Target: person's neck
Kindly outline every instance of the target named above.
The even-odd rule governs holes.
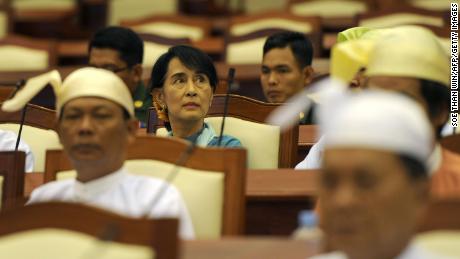
[[[75,168],[77,172],[77,177],[76,179],[80,182],[85,183],[103,177],[112,173],[122,168],[123,164],[123,160],[122,162],[116,163],[107,163],[108,167],[104,167],[100,165],[98,166],[91,164],[86,163],[82,165],[81,164],[79,165],[75,164]]]
[[[201,120],[192,122],[188,121],[187,122],[179,121],[174,121],[176,122],[171,121],[171,127],[173,135],[173,136],[181,138],[185,138],[193,135],[197,133],[201,130],[203,126],[204,121],[203,119]]]

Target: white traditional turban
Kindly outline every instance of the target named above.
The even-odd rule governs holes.
[[[368,90],[358,93],[343,93],[331,100],[333,103],[321,108],[320,117],[321,134],[325,136],[324,143],[326,149],[348,147],[369,149],[386,151],[398,154],[404,154],[412,157],[425,164],[433,150],[434,142],[434,134],[432,128],[422,107],[417,103],[404,95],[380,90]]]
[[[56,108],[58,116],[63,106],[70,100],[81,97],[98,97],[110,100],[122,106],[129,113],[131,117],[134,117],[134,108],[132,98],[128,88],[121,79],[112,72],[102,69],[88,67],[77,70],[71,73],[62,84],[60,74],[55,70],[45,74],[29,79],[26,84],[12,99],[5,101],[2,106],[2,110],[9,112],[17,111],[24,107],[35,95],[49,83],[53,87],[56,97]]]

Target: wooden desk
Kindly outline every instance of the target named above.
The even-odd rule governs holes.
[[[292,169],[276,169],[274,170],[248,170],[247,175],[247,180],[246,195],[247,199],[246,212],[246,234],[251,235],[289,235],[298,227],[298,215],[300,211],[313,208],[317,191],[317,183],[318,171],[296,171]]]
[[[293,240],[285,238],[279,238],[256,237],[252,238],[225,238],[218,240],[194,240],[182,242],[182,259],[214,259],[218,258],[223,259],[277,259],[283,258],[296,259],[306,259],[313,255],[320,253],[321,249],[320,245],[316,243],[303,240]]]
[[[247,171],[246,194],[247,198],[251,200],[305,200],[311,200],[316,196],[317,190],[317,184],[318,171],[306,170],[280,169],[256,169]]]

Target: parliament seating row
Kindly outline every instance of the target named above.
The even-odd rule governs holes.
[[[335,6],[334,10],[346,10],[346,8],[337,8],[337,6],[350,4],[354,1],[326,1],[321,4],[317,2],[311,3],[303,1],[294,5],[300,5],[299,12],[273,11],[248,15],[239,15],[213,23],[208,18],[184,16],[175,14],[165,15],[142,16],[142,18],[122,21],[121,25],[131,27],[142,35],[145,42],[145,52],[144,65],[151,66],[158,56],[170,46],[180,44],[190,44],[202,49],[213,57],[217,61],[222,61],[232,64],[260,64],[262,44],[268,35],[281,30],[293,30],[308,34],[313,42],[315,57],[327,57],[329,48],[335,43],[336,32],[355,26],[364,26],[376,28],[407,24],[415,24],[424,26],[435,31],[442,31],[439,36],[443,37],[444,31],[448,31],[448,12],[428,10],[403,5],[389,9],[380,10],[357,14],[350,17],[351,21],[347,24],[339,22],[342,27],[336,30],[324,29],[323,23],[327,23],[320,10],[327,10],[326,5]],[[60,64],[80,64],[85,63],[87,54],[86,41],[92,34],[87,33],[80,37],[73,37],[80,40],[80,46],[61,56]],[[31,26],[21,26],[34,33],[21,32],[20,28],[16,30],[11,30],[10,25],[6,25],[6,32],[23,34],[35,37],[50,38],[59,41],[62,46],[69,44],[75,48],[76,42],[62,36],[47,36],[46,22],[39,21],[46,24],[36,29]],[[22,21],[26,24],[37,17],[46,16],[46,12],[42,8],[37,11],[21,11],[15,12],[15,20],[23,16]],[[61,21],[63,17],[57,16],[56,26],[61,26],[63,31],[78,33],[79,29],[69,29],[69,23]],[[350,9],[353,14],[362,8],[362,3],[354,2],[360,6]],[[58,12],[75,13],[76,11],[71,12],[65,8],[57,8]],[[50,56],[55,55],[55,51],[51,51]],[[51,19],[56,15],[50,14]],[[117,1],[118,5],[124,1]],[[329,16],[336,17],[333,13]]]
[[[276,169],[272,170],[248,170],[240,173],[246,178],[244,196],[239,196],[242,201],[245,213],[240,214],[240,219],[229,220],[239,222],[246,228],[240,229],[233,224],[233,232],[228,229],[232,224],[223,219],[223,228],[228,230],[222,232],[222,235],[290,235],[297,226],[297,215],[300,211],[313,208],[317,194],[319,171],[296,171],[292,169]],[[426,216],[420,221],[419,233],[439,229],[460,229],[460,223],[457,218],[460,201],[455,199],[432,200]],[[16,205],[10,202],[11,206],[1,208],[6,211],[18,206],[24,201],[24,197],[29,195],[32,190],[45,182],[44,173],[27,173],[25,177],[25,196],[16,194]],[[46,177],[57,175],[55,170],[62,170],[70,168],[66,157],[59,161],[55,161],[53,171],[49,170]],[[52,151],[53,158],[62,157],[62,152]],[[5,178],[4,186],[9,184],[8,180],[12,178]],[[237,199],[237,195],[230,199]],[[3,193],[7,192],[4,187]]]
[[[231,65],[221,62],[217,62],[215,65],[218,77],[222,83],[218,87],[216,93],[226,93],[226,86],[225,82],[227,78],[229,68],[231,67],[235,69],[235,81],[238,85],[237,89],[233,89],[232,93],[249,97],[257,100],[266,101],[260,84],[260,65]],[[26,79],[49,71],[49,69],[43,69],[45,70],[23,71],[14,71],[4,72],[0,71],[0,101],[5,100],[14,89],[15,84],[20,80]],[[329,59],[324,59],[313,59],[313,63],[312,65],[315,72],[315,76],[314,81],[319,80],[329,73]],[[50,89],[45,89],[36,97],[32,103],[49,108],[54,108],[54,95]],[[61,66],[57,68],[63,78],[81,66]],[[149,86],[152,67],[145,66],[143,70],[143,80],[145,85]],[[77,46],[70,45],[64,48],[70,51]]]

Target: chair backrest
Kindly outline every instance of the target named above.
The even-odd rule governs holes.
[[[408,6],[402,6],[389,9],[379,10],[357,15],[358,26],[362,26],[372,28],[380,28],[391,27],[401,25],[426,25],[438,27],[442,27],[446,26],[446,12],[438,12],[426,10]]]
[[[12,21],[11,0],[4,0],[0,1],[0,38],[2,38],[9,34],[12,30]]]
[[[37,70],[44,70],[57,66],[57,48],[56,42],[49,40],[40,40],[19,36],[14,36],[10,35],[0,40],[0,56],[2,56],[0,64],[0,71],[14,71]]]
[[[96,251],[97,245],[104,245],[96,240],[103,240],[152,248],[155,254],[154,258],[173,259],[178,258],[178,224],[177,219],[134,219],[128,218],[95,208],[73,203],[42,203],[23,207],[0,214],[0,247],[10,235],[17,234],[30,234],[34,232],[41,231],[60,230],[61,238],[66,237],[65,233],[76,232],[96,238],[91,241],[93,243],[85,247],[93,254],[88,253],[88,258],[94,258],[95,254],[99,258],[109,251]],[[59,240],[54,240],[58,243],[47,244],[49,249],[53,249],[59,245]],[[83,256],[85,251],[76,251]],[[69,232],[62,231],[67,229]],[[70,247],[72,250],[76,248]],[[61,258],[64,254],[60,254]],[[40,249],[47,249],[43,247]]]
[[[8,99],[15,90],[17,88],[14,86],[1,86],[0,89],[0,102],[2,102]]]
[[[265,124],[265,121],[269,114],[279,107],[279,104],[272,104],[259,101],[243,96],[230,95],[228,109],[228,115],[225,125],[224,134],[231,135],[241,140],[242,144],[248,151],[248,168],[255,169],[292,168],[293,168],[297,161],[297,148],[299,127],[296,126],[286,132],[281,132],[278,126]],[[225,95],[215,94],[212,103],[205,121],[210,123],[217,134],[220,134],[220,125],[224,111]],[[156,110],[151,107],[149,113],[147,124],[147,131],[154,134],[158,128],[162,127],[162,122],[157,119]],[[164,132],[159,131],[158,135],[164,135]]]
[[[305,16],[309,16],[316,15],[325,18],[352,17],[357,14],[366,12],[373,7],[373,0],[289,0],[289,11],[296,15]]]
[[[45,151],[48,149],[56,149],[61,147],[55,128],[55,124],[56,116],[55,111],[35,105],[28,105],[26,110],[24,127],[23,127],[21,139],[25,141],[30,147],[34,156],[34,171],[38,171],[43,172],[45,163]],[[0,111],[0,129],[13,131],[18,133],[19,129],[19,124],[21,120],[21,111],[10,113]]]
[[[200,40],[210,35],[211,28],[211,24],[208,19],[175,14],[176,15],[156,15],[136,20],[126,20],[121,22],[122,26],[130,27],[137,32],[157,35],[169,38],[187,38],[193,41],[196,40]]]
[[[0,151],[0,184],[1,206],[2,211],[11,209],[15,207],[23,201],[24,187],[24,176],[25,156],[25,152],[5,151]]]
[[[441,145],[445,148],[455,153],[460,154],[460,134],[454,134],[442,138],[440,141]]]
[[[293,15],[288,13],[273,12],[261,13],[262,14],[239,16],[233,17],[230,22],[226,37],[226,62],[230,64],[260,64],[263,56],[262,52],[265,41],[267,37],[275,33],[283,31],[295,31],[307,34],[312,42],[314,49],[313,56],[319,56],[321,52],[321,22],[319,17],[302,17]]]
[[[179,45],[190,44],[190,40],[187,38],[168,38],[153,34],[141,33],[139,35],[144,42],[144,49],[143,66],[152,67],[160,56],[168,51],[169,48],[175,45]]]
[[[60,9],[67,9],[75,7],[77,3],[76,2],[75,0],[11,0],[12,6],[13,6],[15,10],[20,10],[20,11],[33,9],[31,10],[39,10]]]
[[[108,3],[108,25],[118,25],[123,20],[138,19],[158,14],[164,15],[169,14],[173,14],[177,13],[179,1],[177,0],[109,0]]]
[[[222,235],[235,235],[242,234],[244,226],[246,151],[242,149],[210,149],[196,147],[184,165],[171,183],[176,186],[181,193],[189,210],[195,230],[196,236],[200,238],[216,238]],[[172,171],[177,159],[188,147],[188,142],[176,139],[151,136],[138,136],[135,144],[128,148],[126,167],[133,173],[162,178],[167,178]],[[47,158],[45,174],[45,182],[57,179],[57,173],[72,169],[69,160],[62,151],[58,150],[47,151]],[[71,177],[76,175],[72,172]]]
[[[415,7],[428,10],[437,11],[450,11],[450,4],[454,1],[448,0],[408,0],[409,4]]]

